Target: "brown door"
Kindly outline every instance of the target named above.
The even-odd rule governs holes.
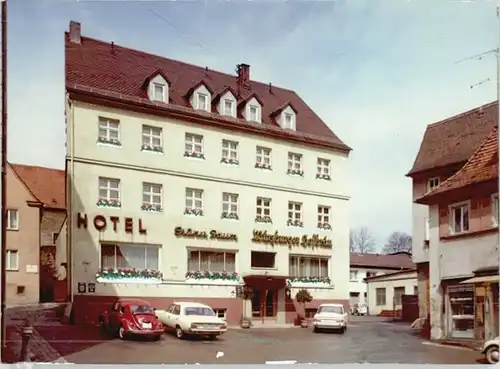
[[[275,317],[276,315],[276,310],[277,294],[275,290],[271,290],[267,289],[265,294],[263,303],[265,307],[264,308],[265,317]]]
[[[56,257],[56,246],[42,246],[40,249],[40,272],[39,276],[40,280],[40,302],[52,302],[54,299],[54,284],[56,272],[56,267],[55,263]]]

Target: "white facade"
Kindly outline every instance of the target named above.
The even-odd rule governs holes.
[[[391,311],[401,309],[400,299],[396,297],[398,294],[403,295],[411,295],[415,294],[417,287],[417,273],[414,269],[406,272],[400,272],[388,274],[385,276],[379,276],[373,279],[369,279],[367,283],[368,291],[368,310],[370,315],[378,315],[384,310],[389,310]]]
[[[102,261],[100,243],[107,242],[147,245],[158,252],[158,266],[164,277],[152,284],[136,283],[96,283],[94,295],[234,298],[234,286],[242,283],[242,276],[252,274],[289,276],[289,255],[327,257],[330,283],[304,283],[292,285],[309,287],[315,299],[349,299],[349,261],[348,184],[346,176],[347,154],[298,145],[259,136],[253,136],[121,111],[76,102],[72,102],[68,115],[68,170],[70,215],[69,238],[72,249],[72,284],[74,293],[78,295],[78,283],[95,283]],[[187,279],[189,250],[215,250],[235,253],[235,270],[239,277],[235,280]],[[331,241],[333,248],[276,245],[272,246],[251,242],[254,229],[294,237],[318,235]],[[119,181],[119,207],[98,206],[100,177]],[[237,241],[176,237],[173,230],[177,227],[208,232],[213,231],[237,235]],[[142,211],[144,183],[161,187],[161,211]],[[118,123],[118,144],[98,142],[100,117]],[[186,189],[202,190],[203,216],[186,215]],[[251,250],[276,252],[274,268],[250,268]],[[154,127],[156,132],[160,132],[161,150],[142,150],[143,126]],[[269,199],[272,223],[255,223],[257,197]],[[303,227],[287,226],[289,201],[300,203]],[[203,158],[186,156],[186,134],[201,137],[201,149]],[[223,193],[238,195],[233,204],[239,219],[223,219]],[[287,174],[289,152],[301,154],[303,176]],[[271,170],[255,168],[257,147],[270,149]],[[223,139],[237,144],[231,148],[236,154],[238,164],[229,164],[222,162]],[[318,206],[328,207],[331,230],[317,229]],[[318,158],[329,160],[331,181],[316,178]],[[106,230],[97,231],[93,225],[95,215],[103,215],[107,220]],[[77,227],[78,213],[87,215],[87,229]],[[125,232],[125,217],[132,218],[133,232]],[[119,217],[116,232],[109,217]],[[139,233],[139,218],[146,232]],[[284,304],[284,296],[279,296],[278,305]]]

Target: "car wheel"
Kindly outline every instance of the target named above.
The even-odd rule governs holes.
[[[153,341],[159,341],[161,339],[161,335],[157,335],[153,336]]]
[[[217,340],[218,338],[218,336],[216,335],[210,335],[208,336],[209,340]]]
[[[126,334],[125,330],[123,326],[120,326],[119,330],[118,331],[118,337],[122,340],[124,340],[126,335]]]
[[[180,326],[176,326],[176,337],[179,339],[183,339],[184,337],[184,333]]]
[[[341,328],[339,333],[342,334],[346,333],[345,332],[345,327],[344,327],[342,328]]]
[[[485,354],[486,355],[486,359],[489,364],[497,364],[499,361],[499,347],[495,346],[489,347]]]
[[[318,333],[319,331],[320,330],[316,327],[314,327],[313,330],[314,333]]]

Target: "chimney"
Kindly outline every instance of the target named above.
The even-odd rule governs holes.
[[[78,44],[82,43],[81,42],[81,26],[80,22],[70,21],[69,32],[70,38],[70,42]]]
[[[238,86],[239,90],[244,89],[250,89],[250,65],[242,63],[242,64],[237,65],[238,81]]]

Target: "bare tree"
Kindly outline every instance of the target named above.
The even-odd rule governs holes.
[[[375,240],[370,231],[367,227],[362,227],[350,230],[350,251],[353,252],[364,253],[368,253],[375,252]]]
[[[404,232],[393,232],[389,237],[386,243],[383,248],[383,252],[387,254],[399,252],[411,252],[412,248],[412,237],[408,234]]]

